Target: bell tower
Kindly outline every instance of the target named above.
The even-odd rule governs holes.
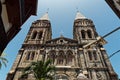
[[[81,67],[82,70],[85,75],[91,80],[118,80],[117,75],[114,71],[108,58],[107,52],[106,51],[103,47],[104,43],[106,43],[106,41],[101,37],[100,37],[96,31],[95,25],[94,24],[92,20],[88,19],[83,15],[79,12],[77,12],[76,17],[74,22],[73,31],[73,39],[77,40],[79,45],[82,45],[79,47],[79,51],[78,53],[80,57],[80,61],[82,62]],[[97,40],[100,39],[99,41]]]
[[[94,25],[92,21],[93,20],[88,19],[78,11],[76,15],[75,22],[74,20],[73,34],[73,39],[78,40],[79,43],[81,44],[85,44],[93,40],[95,40],[98,35],[96,32],[95,26]]]
[[[33,22],[28,33],[22,46],[18,53],[18,54],[14,63],[6,79],[7,80],[22,80],[20,79],[19,79],[22,73],[22,70],[30,64],[31,62],[41,60],[43,59],[43,53],[42,55],[43,51],[42,53],[43,45],[47,40],[51,40],[52,36],[51,25],[48,15],[48,13],[46,13],[38,20]],[[33,77],[29,77],[29,76],[33,76],[31,74],[28,76],[28,80],[34,80],[34,78]]]
[[[31,44],[44,44],[46,41],[51,39],[52,32],[51,29],[51,25],[48,15],[48,13],[45,13],[40,19],[40,20],[35,21],[31,24],[33,25],[31,26],[27,36],[24,43]]]

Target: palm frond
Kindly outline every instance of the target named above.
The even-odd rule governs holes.
[[[0,70],[2,66],[3,63],[6,68],[7,65],[5,64],[9,62],[8,61],[4,56],[6,56],[2,54],[0,57]]]
[[[20,77],[21,78],[25,78],[29,75],[27,73],[23,73]]]
[[[48,60],[44,63],[44,67],[46,67],[50,65],[52,61],[50,59]]]
[[[2,61],[2,63],[3,63],[6,68],[7,66],[6,61]]]
[[[33,62],[27,67],[24,69],[23,74],[26,75],[27,75],[31,73],[35,75],[33,76],[37,79],[35,80],[42,80],[43,79],[44,80],[48,78],[51,80],[52,80],[52,76],[51,75],[47,75],[49,74],[47,73],[55,70],[55,67],[54,66],[50,66],[51,62],[51,60],[47,60],[45,63],[45,61],[41,61]]]
[[[8,63],[8,60],[6,58],[2,57],[0,57],[1,60],[4,61]]]

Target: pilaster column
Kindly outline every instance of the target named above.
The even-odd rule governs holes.
[[[95,70],[92,70],[93,74],[92,77],[93,75],[93,79],[91,80],[98,80],[96,76],[96,74]]]
[[[86,52],[82,48],[79,48],[80,59],[79,59],[82,62],[80,63],[82,65],[82,69],[85,69],[86,68],[86,65],[85,64],[87,64],[85,63],[86,61],[85,60],[86,58],[85,59],[84,52]],[[83,51],[84,51],[84,52]]]
[[[78,61],[77,58],[78,60],[77,53],[75,53],[75,54],[75,63],[74,64],[77,68],[78,66]]]
[[[48,59],[48,54],[46,52],[45,59],[45,63]]]
[[[115,73],[112,71],[114,71],[109,60],[105,50],[101,50],[101,52],[104,57],[103,60],[104,58],[104,63],[106,63],[106,64],[109,69],[110,73]]]
[[[85,39],[88,39],[87,30],[85,30]]]
[[[56,67],[57,63],[57,58],[55,58],[54,66],[55,65]]]

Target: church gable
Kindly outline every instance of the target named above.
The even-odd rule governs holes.
[[[53,40],[46,41],[46,44],[77,44],[78,42],[78,41],[68,38],[62,37],[58,37],[60,38],[51,39]]]

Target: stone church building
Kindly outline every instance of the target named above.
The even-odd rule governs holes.
[[[115,73],[109,60],[106,51],[103,47],[103,45],[107,42],[101,37],[100,37],[96,31],[95,25],[94,24],[92,20],[87,18],[79,12],[77,12],[74,22],[73,27],[73,39],[67,38],[62,35],[60,37],[53,39],[52,38],[52,29],[48,13],[45,13],[40,19],[33,22],[28,33],[20,50],[19,51],[15,61],[12,67],[7,76],[6,80],[18,80],[22,73],[22,70],[26,67],[32,62],[35,61],[42,60],[47,61],[45,60],[50,59],[54,62],[51,63],[56,67],[55,76],[55,80],[118,80],[118,77],[116,73]],[[27,78],[24,80],[35,80],[33,74],[29,74]]]

